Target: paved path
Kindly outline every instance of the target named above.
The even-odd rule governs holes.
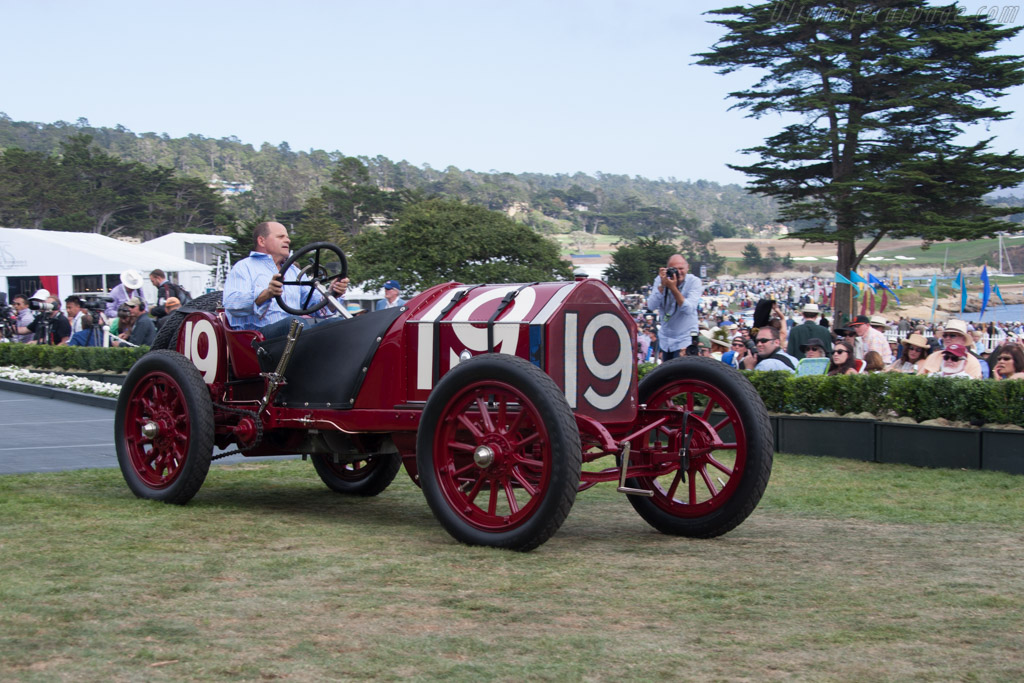
[[[13,391],[3,388],[0,393],[0,475],[9,474],[109,467],[118,467],[113,434],[114,412],[110,407],[83,405],[58,398],[52,398]],[[244,456],[236,455],[215,461],[213,465],[244,462]],[[289,459],[299,456],[282,456]]]

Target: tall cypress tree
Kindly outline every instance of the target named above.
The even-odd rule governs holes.
[[[714,10],[708,14],[733,17],[711,20],[729,31],[698,62],[727,74],[749,66],[767,72],[752,88],[730,94],[754,118],[768,113],[799,114],[803,119],[745,152],[761,157],[756,164],[730,167],[752,176],[751,190],[782,200],[781,220],[806,222],[792,236],[810,242],[836,242],[839,270],[846,275],[883,238],[917,237],[929,241],[980,238],[1006,228],[997,218],[1020,210],[985,206],[981,197],[996,189],[1016,186],[1024,180],[1024,156],[989,152],[990,138],[974,144],[957,144],[965,126],[1010,117],[989,102],[1024,81],[1024,58],[994,54],[997,44],[1017,34],[1022,27],[1002,28],[985,17],[964,15],[958,5],[930,6],[923,0],[788,0]],[[839,321],[850,314],[848,285],[839,285],[836,300]],[[857,239],[870,240],[858,253]]]

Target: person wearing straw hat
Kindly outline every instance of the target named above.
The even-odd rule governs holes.
[[[141,310],[145,311],[147,307],[144,295],[142,291],[143,277],[139,271],[132,269],[127,269],[120,274],[120,283],[112,289],[109,295],[112,299],[105,308],[106,317],[111,318],[116,317],[119,307],[133,297],[138,298],[141,303]]]
[[[928,355],[929,345],[926,339],[922,335],[915,333],[902,340],[903,348],[903,354],[885,369],[886,372],[894,372],[906,374],[920,374],[924,362]]]
[[[943,351],[949,348],[950,344],[958,344],[966,349],[970,342],[966,322],[954,319],[947,322],[942,334],[943,349],[929,355],[921,367],[920,374],[938,374],[944,370],[944,362]],[[968,353],[963,360],[965,365],[963,371],[968,376],[975,379],[983,379],[983,373],[979,359]]]
[[[804,352],[801,347],[805,345],[810,339],[815,338],[821,341],[824,347],[825,358],[830,356],[832,348],[831,335],[827,329],[817,323],[821,311],[816,303],[806,303],[801,310],[804,320],[801,324],[795,325],[790,332],[786,350],[788,354],[798,359],[804,358]]]
[[[711,333],[710,341],[712,345],[712,357],[721,360],[724,354],[730,351],[731,343],[728,330],[720,328]]]

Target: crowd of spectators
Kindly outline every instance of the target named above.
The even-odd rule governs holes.
[[[79,295],[70,295],[63,302],[44,288],[30,294],[15,294],[11,299],[11,311],[3,341],[30,344],[85,346],[150,346],[155,339],[158,328],[169,314],[182,305],[180,296],[187,296],[187,292],[167,280],[165,273],[158,269],[150,273],[150,279],[157,288],[158,295],[153,307],[148,303],[142,289],[142,276],[138,271],[128,270],[120,274],[120,282],[104,300],[92,306]]]
[[[701,339],[708,342],[701,352],[739,369],[779,370],[800,374],[845,374],[882,372],[998,380],[1024,378],[1024,323],[1005,321],[972,323],[956,319],[933,323],[901,316],[857,315],[844,325],[834,326],[828,319],[832,283],[818,277],[799,280],[710,281],[704,284],[703,297],[698,311]],[[661,362],[657,340],[660,310],[642,310],[637,313],[638,333],[638,360]]]

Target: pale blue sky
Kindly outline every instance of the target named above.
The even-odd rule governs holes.
[[[700,13],[734,3],[709,0],[599,0],[575,1],[493,0],[261,1],[214,3],[191,0],[157,3],[144,0],[0,0],[4,70],[0,73],[0,109],[16,120],[73,122],[82,116],[98,127],[122,124],[133,131],[237,138],[252,144],[288,142],[293,150],[323,149],[461,169],[556,173],[595,172],[739,183],[745,178],[724,165],[748,161],[736,150],[757,144],[781,127],[778,117],[755,121],[729,109],[726,93],[754,84],[755,71],[725,77],[693,64],[695,52],[708,50],[722,32]],[[1024,140],[1024,89],[1018,88],[1000,104],[1022,115],[991,127],[1001,152],[1021,145]],[[1024,54],[1024,39],[1018,37],[1005,51]],[[982,7],[964,4],[973,13]]]

